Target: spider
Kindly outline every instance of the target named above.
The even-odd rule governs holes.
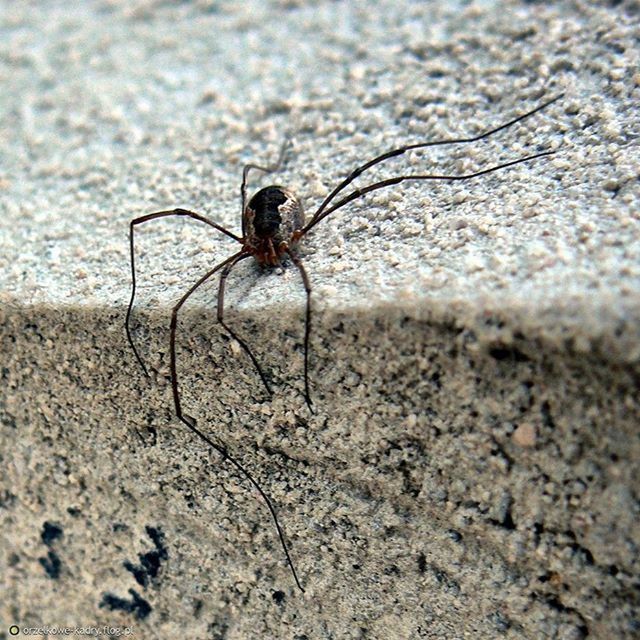
[[[268,174],[278,171],[282,166],[287,144],[283,145],[277,163],[271,166],[248,164],[243,167],[241,187],[241,209],[242,235],[238,236],[221,225],[196,212],[183,209],[175,209],[148,214],[131,220],[129,234],[132,283],[132,291],[125,322],[127,338],[138,362],[148,377],[148,371],[133,341],[130,324],[136,289],[134,231],[137,226],[150,221],[171,216],[187,217],[206,224],[236,241],[240,246],[239,250],[210,269],[186,291],[172,309],[169,342],[171,383],[176,416],[190,430],[225,458],[250,481],[265,502],[272,516],[285,557],[298,588],[304,592],[288,550],[276,512],[270,499],[250,472],[230,454],[224,446],[215,442],[197,427],[194,419],[183,412],[178,383],[176,352],[176,334],[179,311],[195,291],[220,271],[216,319],[228,334],[240,345],[251,361],[268,395],[272,396],[272,390],[262,368],[247,343],[224,322],[224,297],[226,281],[231,271],[239,262],[252,257],[261,265],[272,267],[280,265],[288,259],[293,263],[300,273],[306,293],[304,345],[304,398],[309,410],[313,412],[309,381],[309,341],[311,325],[311,282],[296,249],[309,231],[335,211],[371,192],[407,181],[462,181],[471,179],[519,164],[552,155],[555,151],[545,151],[492,166],[476,172],[460,175],[425,174],[396,176],[354,189],[336,201],[336,197],[366,170],[391,158],[402,155],[411,150],[450,144],[464,144],[477,142],[506,129],[543,110],[562,98],[564,94],[560,94],[529,111],[501,125],[472,137],[447,139],[409,144],[386,152],[357,167],[327,195],[310,219],[306,222],[301,201],[290,189],[273,184],[259,190],[247,201],[247,182],[251,169]]]

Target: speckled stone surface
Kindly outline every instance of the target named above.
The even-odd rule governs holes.
[[[640,280],[639,27],[637,2],[450,2],[143,2],[15,3],[0,2],[0,327],[2,382],[0,401],[0,638],[11,637],[10,627],[109,627],[138,638],[559,638],[634,638],[640,633],[640,400]],[[273,181],[295,188],[310,214],[337,182],[362,161],[406,142],[473,135],[502,123],[562,91],[566,96],[546,111],[477,145],[413,152],[362,175],[359,186],[405,172],[465,173],[550,148],[556,155],[469,182],[403,185],[377,192],[336,212],[306,237],[302,254],[315,291],[310,379],[317,412],[310,414],[302,397],[303,288],[295,269],[262,270],[246,261],[228,278],[227,319],[250,342],[271,380],[276,394],[268,400],[246,355],[215,326],[216,282],[194,295],[180,321],[178,364],[185,411],[250,469],[276,506],[306,593],[296,590],[267,510],[249,482],[174,419],[168,362],[168,325],[171,306],[202,273],[235,250],[234,242],[195,222],[165,221],[143,224],[137,239],[140,286],[133,331],[152,376],[144,378],[125,340],[123,324],[129,295],[128,224],[133,217],[178,206],[194,209],[240,233],[239,182],[244,162],[272,162],[286,136],[293,142],[284,170]]]

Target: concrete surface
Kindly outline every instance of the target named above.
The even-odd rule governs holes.
[[[163,2],[9,3],[0,5],[0,280],[2,359],[0,501],[0,638],[11,637],[9,627],[107,627],[141,638],[634,638],[640,633],[639,546],[640,204],[638,2],[450,2]],[[273,160],[284,137],[293,139],[287,165],[274,181],[295,188],[310,212],[349,169],[389,148],[418,140],[473,134],[507,120],[562,90],[567,96],[550,109],[480,145],[410,154],[371,171],[360,185],[404,172],[465,172],[546,149],[558,150],[553,157],[462,184],[411,184],[379,192],[332,215],[305,240],[304,259],[315,289],[310,381],[318,412],[310,416],[301,396],[304,292],[294,269],[265,272],[246,262],[229,278],[228,321],[249,339],[273,381],[276,397],[268,401],[245,355],[215,327],[215,284],[196,295],[180,324],[179,367],[186,411],[250,468],[277,506],[306,594],[296,590],[264,505],[244,479],[174,420],[168,370],[168,315],[171,304],[206,268],[233,252],[234,243],[194,222],[152,222],[138,234],[140,282],[135,335],[153,375],[144,379],[125,341],[123,322],[129,295],[128,222],[135,216],[180,205],[193,209],[239,231],[239,179],[244,162]]]

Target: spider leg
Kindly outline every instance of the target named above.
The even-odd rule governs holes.
[[[535,108],[499,126],[475,136],[466,138],[450,139],[439,140],[413,144],[391,150],[371,160],[357,168],[335,187],[331,193],[325,198],[311,219],[301,231],[301,235],[305,234],[324,217],[323,213],[330,202],[334,197],[351,183],[366,170],[390,158],[402,155],[408,151],[421,148],[451,144],[460,144],[476,142],[508,128],[525,119],[530,117],[564,97],[563,92]]]
[[[356,189],[324,211],[322,215],[316,219],[316,223],[320,221],[336,210],[349,203],[371,192],[406,181],[429,180],[460,181],[469,179],[488,174],[509,167],[543,157],[553,155],[556,151],[547,151],[490,167],[486,169],[468,174],[456,175],[440,175],[436,174],[422,175],[409,175],[393,177],[367,186],[360,189]]]
[[[280,150],[279,156],[275,164],[271,165],[263,166],[251,163],[248,164],[243,167],[243,176],[241,186],[241,208],[242,231],[244,237],[246,234],[244,216],[246,205],[246,198],[248,175],[252,169],[261,171],[265,173],[273,173],[278,171],[283,167],[285,155],[290,143],[289,138],[286,138],[283,143]]]
[[[247,253],[240,253],[235,259],[226,265],[221,274],[218,293],[217,320],[231,337],[236,340],[251,360],[269,396],[274,394],[258,361],[245,341],[224,322],[224,297],[226,280],[233,267],[240,261],[245,258],[251,255]]]
[[[219,270],[234,264],[246,255],[243,249],[217,265],[198,280],[181,298],[172,311],[170,330],[170,365],[172,390],[176,415],[181,422],[191,431],[229,462],[243,475],[250,481],[266,504],[274,521],[278,536],[286,558],[287,563],[291,571],[297,586],[304,593],[304,589],[299,580],[285,541],[284,534],[278,519],[277,514],[271,500],[250,472],[228,452],[226,448],[215,442],[197,427],[194,419],[183,413],[181,403],[177,374],[176,343],[176,331],[179,311],[193,293]]]
[[[135,255],[134,244],[134,230],[137,225],[159,218],[173,216],[180,216],[189,217],[205,223],[239,242],[243,240],[220,225],[197,213],[182,209],[173,209],[175,210],[163,211],[150,214],[134,219],[130,223],[129,241],[130,245],[130,256],[132,283],[131,295],[127,311],[125,322],[125,326],[127,338],[137,360],[146,376],[150,375],[134,343],[130,328],[130,321],[135,297],[136,289]]]
[[[298,269],[303,281],[306,293],[306,309],[305,326],[304,349],[304,370],[305,400],[310,411],[313,413],[309,384],[308,365],[309,342],[311,323],[311,292],[312,290],[309,278],[300,258],[292,250],[286,250],[289,256]]]

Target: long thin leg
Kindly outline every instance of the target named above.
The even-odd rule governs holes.
[[[308,406],[309,410],[313,413],[311,397],[310,395],[308,366],[309,342],[311,323],[311,293],[312,289],[308,276],[300,259],[293,251],[289,250],[287,252],[291,259],[298,269],[301,275],[304,285],[306,293],[306,311],[305,326],[304,349],[304,372],[305,400]]]
[[[176,331],[179,311],[193,293],[219,270],[235,263],[245,255],[244,249],[237,253],[217,265],[198,280],[182,297],[172,310],[170,330],[170,365],[172,389],[176,416],[184,424],[196,435],[226,459],[242,474],[246,477],[255,488],[266,504],[272,516],[286,559],[298,588],[304,593],[304,589],[299,580],[285,541],[284,534],[279,522],[275,509],[270,499],[249,471],[233,457],[229,453],[226,448],[216,443],[203,432],[197,428],[195,420],[182,412],[177,373],[176,344]]]
[[[262,369],[258,361],[245,341],[225,323],[223,318],[224,312],[224,298],[226,281],[229,274],[233,267],[240,261],[245,258],[250,256],[250,254],[242,254],[234,261],[229,263],[223,270],[221,274],[218,293],[217,314],[217,320],[234,340],[235,339],[249,357],[258,373],[269,396],[273,395],[272,390]]]
[[[360,175],[369,168],[390,158],[402,155],[408,151],[421,148],[451,144],[471,143],[481,140],[510,127],[521,121],[534,115],[562,98],[565,94],[561,93],[532,110],[509,121],[497,127],[472,137],[464,138],[439,140],[409,145],[389,151],[371,160],[357,168],[335,187],[322,203],[309,222],[302,230],[301,235],[303,235],[308,231],[324,217],[323,213],[330,202],[337,194],[350,184]]]
[[[315,221],[317,223],[336,210],[358,198],[359,198],[370,192],[407,181],[416,180],[435,180],[458,181],[466,180],[488,174],[509,167],[543,157],[553,155],[555,151],[548,151],[490,167],[486,169],[469,174],[457,175],[415,175],[399,176],[381,181],[367,186],[360,189],[356,189],[345,197],[324,211],[322,215]],[[304,231],[299,235],[303,235]]]
[[[244,216],[246,205],[246,197],[248,174],[252,169],[261,171],[268,174],[279,171],[283,165],[286,152],[290,142],[288,138],[284,140],[284,141],[281,147],[278,159],[274,165],[263,166],[251,163],[244,166],[243,171],[243,176],[241,186],[241,208],[242,231],[244,237],[246,234]]]
[[[150,214],[131,220],[129,237],[130,245],[130,255],[132,282],[132,287],[131,296],[126,316],[125,325],[126,332],[129,343],[145,375],[149,375],[148,371],[134,343],[130,328],[130,319],[132,312],[135,297],[136,289],[135,253],[134,246],[134,226],[159,218],[173,216],[182,216],[189,217],[206,224],[223,233],[237,241],[242,243],[242,239],[237,236],[220,225],[197,213],[182,209],[173,209],[175,210],[163,211]]]

